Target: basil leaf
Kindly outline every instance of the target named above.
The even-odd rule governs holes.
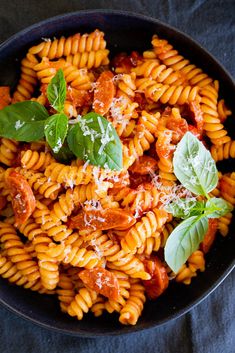
[[[47,111],[44,106],[36,102],[30,101],[25,101],[23,102],[15,103],[0,110],[0,136],[3,137],[13,139],[18,141],[22,141],[29,142],[39,140],[44,137],[44,129],[45,121],[49,115]]]
[[[64,143],[62,147],[60,149],[58,153],[53,153],[54,158],[61,163],[65,163],[64,164],[68,163],[73,159],[75,159],[75,157],[73,153],[70,150],[66,143]]]
[[[183,198],[185,199],[181,198],[176,201],[172,202],[166,206],[164,206],[164,208],[167,212],[171,213],[174,217],[179,218],[186,218],[196,215],[194,216],[199,215],[203,213],[205,209],[205,202],[203,201],[199,201],[191,199]]]
[[[199,245],[202,241],[208,229],[208,218],[200,216],[194,216],[185,220],[176,227],[170,235],[166,242],[165,251],[165,260],[170,268],[176,273],[179,271],[182,266],[187,260],[192,253],[198,249]]]
[[[225,215],[233,210],[233,206],[231,205],[223,199],[221,198],[212,198],[206,202],[206,208],[205,212],[206,212],[208,218],[218,218]]]
[[[69,132],[67,140],[70,149],[77,157],[86,161],[93,165],[94,165],[113,170],[121,170],[122,166],[122,144],[115,130],[110,122],[109,122],[103,117],[96,113],[91,112],[82,117],[78,116],[78,123],[72,126]]]
[[[64,107],[64,103],[66,98],[66,83],[62,69],[59,69],[56,74],[52,79],[47,88],[47,97],[52,107],[59,112],[59,113],[63,111]]]
[[[174,172],[177,178],[183,186],[192,192],[197,195],[206,195],[215,188],[218,182],[218,174],[215,162],[211,156],[210,152],[206,149],[202,143],[191,133],[187,132],[177,146],[174,156],[173,160]]]
[[[84,141],[84,137],[81,129],[79,124],[75,124],[77,125],[72,125],[69,130],[67,137],[67,142],[70,149],[74,154],[77,158],[83,159],[85,154],[85,150],[84,146],[85,142]]]
[[[66,115],[62,113],[60,114],[56,114],[51,116],[46,120],[45,127],[45,134],[46,140],[52,149],[54,153],[58,153],[63,144],[64,141],[67,134],[68,126],[68,119]]]

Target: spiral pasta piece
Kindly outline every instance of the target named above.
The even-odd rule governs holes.
[[[78,33],[74,35],[67,38],[63,37],[59,39],[55,39],[52,41],[49,39],[44,41],[37,45],[30,48],[29,53],[39,56],[40,58],[47,57],[51,60],[65,56],[73,55],[77,53],[80,53],[93,51],[97,51],[101,49],[105,49],[106,45],[104,38],[104,33],[96,29],[95,31],[89,34],[84,34],[82,35]]]
[[[46,234],[41,234],[43,235],[38,235],[33,238],[33,244],[37,255],[40,274],[42,285],[47,289],[51,290],[55,289],[59,280],[59,271],[58,264],[57,260],[54,259],[47,255],[46,252],[48,249],[49,244],[53,242],[52,241]]]
[[[221,197],[223,198],[232,205],[234,206],[235,204],[235,172],[231,172],[233,173],[223,175],[221,179],[220,180],[220,185]]]
[[[139,125],[137,129],[136,130],[135,136],[129,141],[128,146],[127,145],[125,150],[124,148],[123,159],[123,166],[124,170],[126,170],[134,163],[136,159],[144,154],[144,151],[148,150],[150,148],[150,144],[154,141],[154,137],[153,134],[142,125]]]
[[[156,207],[159,201],[159,192],[156,187],[152,185],[146,188],[144,184],[143,187],[136,190],[132,189],[128,187],[120,189],[114,196],[114,200],[118,201],[120,203],[121,201],[121,206],[125,208],[129,209],[137,216],[143,212],[144,212]]]
[[[123,324],[127,325],[128,324],[135,325],[143,309],[143,306],[146,300],[146,298],[144,292],[145,291],[144,287],[140,281],[131,279],[130,282],[130,287],[129,298],[124,306],[121,310],[120,312],[119,321]]]
[[[43,231],[42,231],[40,226],[35,222],[33,218],[29,218],[24,224],[20,225],[19,226],[18,228],[21,234],[22,234],[29,239],[28,240],[32,241],[36,236],[43,235]]]
[[[30,169],[36,171],[44,171],[47,166],[54,162],[55,162],[55,160],[51,154],[52,153],[46,152],[39,152],[30,150],[26,150],[21,152],[21,166],[26,169]]]
[[[218,223],[218,230],[220,234],[224,237],[228,235],[229,229],[229,225],[231,224],[232,218],[233,217],[232,213],[229,213],[224,216],[219,218]]]
[[[105,309],[106,311],[106,306],[107,300],[100,296],[98,296],[96,300],[92,306],[90,310],[91,310],[91,312],[95,315],[93,316],[98,317],[102,315],[104,311]]]
[[[1,138],[0,143],[0,162],[8,166],[12,166],[14,164],[18,151],[19,142],[6,138]]]
[[[159,101],[164,104],[177,105],[175,104],[182,105],[188,103],[195,100],[200,101],[199,90],[198,86],[191,87],[193,86],[174,85],[170,85],[158,83],[156,81],[149,79],[140,79],[136,81],[137,89],[144,92],[145,96],[155,102]]]
[[[69,237],[68,236],[72,234],[72,230],[70,229],[64,224],[56,218],[56,219],[52,216],[50,210],[45,205],[38,201],[36,201],[36,208],[34,212],[33,211],[33,216],[37,224],[41,225],[41,227],[42,231],[46,233],[50,237],[51,237],[56,241],[62,241]]]
[[[118,90],[117,91],[117,97],[123,97],[127,99],[133,99],[135,95],[136,86],[135,84],[135,80],[136,76],[134,72],[130,74],[119,74],[116,79],[117,83]]]
[[[179,72],[175,71],[171,68],[170,68],[165,65],[160,65],[158,61],[156,60],[147,60],[135,68],[131,70],[136,73],[137,76],[142,76],[146,78],[150,78],[156,81],[156,82],[165,84],[170,85],[181,85],[183,84],[185,80],[185,76],[184,76]]]
[[[230,110],[226,107],[224,99],[222,99],[218,101],[217,109],[218,111],[219,118],[222,123],[226,120],[228,116],[232,115],[232,111]]]
[[[7,255],[13,263],[15,263],[17,268],[22,274],[24,276],[31,282],[37,280],[40,276],[37,263],[33,260],[29,253],[25,249],[24,245],[20,238],[17,234],[14,227],[8,224],[1,222],[0,227],[1,225],[0,234],[0,240],[2,244],[3,249],[6,250]]]
[[[161,237],[159,232],[157,230],[151,237],[147,238],[146,239],[144,243],[142,245],[137,251],[138,254],[143,254],[149,256],[153,253],[151,252],[156,252],[160,249],[161,243]]]
[[[66,264],[70,264],[73,266],[79,267],[83,267],[89,269],[96,267],[99,262],[100,258],[97,255],[93,250],[88,250],[85,248],[83,243],[82,242],[76,246],[76,244],[69,245],[63,244],[62,243],[58,245],[52,244],[50,244],[54,246],[49,248],[46,252],[46,253],[49,257],[59,260],[57,261],[61,261]]]
[[[212,145],[211,150],[211,154],[213,158],[215,161],[216,162],[224,160],[224,159],[235,158],[235,141],[233,140],[230,141],[221,145]]]
[[[80,69],[86,67],[87,69],[96,68],[97,68],[102,65],[106,65],[109,64],[108,53],[109,55],[109,50],[105,49],[101,49],[101,50],[87,52],[77,53],[73,55],[70,55],[66,57],[66,61],[68,62],[74,66]]]
[[[1,254],[0,255],[0,273],[1,277],[7,279],[10,283],[14,283],[15,285],[22,286],[26,289],[29,289],[33,291],[36,291],[42,294],[53,294],[53,292],[49,291],[45,288],[43,286],[39,279],[34,281],[29,281],[26,277],[22,275],[21,271],[18,270],[16,265],[9,259]]]
[[[57,198],[58,194],[61,189],[61,185],[58,182],[50,180],[50,177],[46,177],[43,173],[38,172],[34,172],[30,170],[22,169],[18,170],[27,180],[31,188],[37,193],[38,193],[46,198],[50,198],[50,199],[54,200]]]
[[[68,188],[65,194],[60,195],[59,199],[53,206],[52,215],[65,222],[67,221],[68,216],[70,216],[75,207],[87,200],[98,200],[102,198],[106,197],[108,188],[113,185],[108,182],[103,182],[98,186],[94,183],[89,183],[86,185],[78,185],[72,189]]]
[[[95,302],[97,298],[97,294],[95,291],[85,288],[81,288],[78,293],[68,307],[67,311],[70,316],[77,316],[77,319],[80,320],[83,318],[84,313],[87,313],[92,306]]]
[[[192,278],[196,276],[196,272],[191,270],[185,263],[178,272],[175,278],[176,282],[182,283],[186,285],[189,285],[191,282]]]
[[[166,222],[168,217],[167,213],[163,210],[159,210],[156,208],[151,211],[147,212],[145,216],[143,216],[139,222],[132,226],[126,235],[121,241],[121,245],[123,250],[128,253],[134,251],[138,248],[142,246],[146,239],[152,236],[152,234],[161,229]]]
[[[44,84],[48,84],[56,74],[57,70],[62,69],[63,71],[66,82],[71,85],[71,87],[75,88],[78,90],[88,90],[92,88],[91,83],[93,80],[93,76],[87,72],[87,69],[79,69],[68,62],[61,59],[56,62],[52,62],[47,59],[49,58],[43,58],[41,62],[33,67],[36,72],[38,79]]]
[[[189,269],[193,272],[200,270],[201,272],[205,271],[205,261],[204,254],[202,251],[198,250],[196,251],[194,251],[191,256],[187,259]]]
[[[93,181],[97,181],[98,185],[102,180],[110,178],[118,173],[110,171],[89,165],[85,166],[85,165],[79,167],[75,166],[67,166],[63,164],[57,163],[53,163],[45,169],[45,176],[49,178],[53,181],[59,183],[63,183],[67,186],[72,188],[74,186],[82,184],[85,185]]]
[[[60,307],[62,311],[63,312],[67,312],[67,309],[71,302],[73,301],[76,294],[73,283],[71,279],[68,275],[64,273],[60,273],[59,277],[59,281],[57,286],[56,293],[58,296],[59,301],[60,303]]]
[[[114,311],[119,312],[121,311],[125,304],[127,299],[129,298],[130,283],[129,276],[123,272],[121,271],[112,270],[111,272],[114,274],[117,279],[119,286],[119,293],[118,297],[116,301],[109,299],[105,304],[105,308],[109,313],[113,313]]]
[[[204,124],[203,128],[213,144],[216,145],[221,145],[230,141],[232,139],[227,135],[227,131],[224,129],[224,125],[221,122],[218,114],[217,107],[218,95],[218,91],[216,88],[216,81],[213,85],[209,85],[204,87],[200,90],[201,102],[201,109],[203,114],[203,118]]]
[[[203,87],[211,83],[212,79],[199,68],[194,65],[190,64],[189,60],[185,59],[183,56],[179,55],[178,51],[174,49],[172,45],[167,42],[169,41],[160,39],[157,35],[154,35],[152,41],[153,49],[155,54],[157,58],[161,60],[162,63],[168,67],[172,68],[173,70],[181,73],[181,75],[185,76],[188,81],[192,86],[196,85],[200,87]]]
[[[37,84],[37,76],[34,70],[34,67],[38,62],[34,54],[28,53],[21,63],[21,74],[19,82],[14,93],[13,94],[13,103],[29,100],[31,98]]]
[[[132,254],[126,254],[124,250],[121,249],[120,244],[106,234],[99,231],[90,233],[89,235],[80,232],[83,237],[85,242],[89,242],[89,243],[94,249],[97,254],[101,257],[106,258],[107,262],[107,268],[114,270],[122,271],[128,274],[129,276],[134,278],[149,279],[149,275],[145,271],[143,263],[135,256]]]

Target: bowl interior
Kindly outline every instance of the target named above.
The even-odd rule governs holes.
[[[59,16],[45,21],[30,27],[14,36],[0,46],[0,85],[10,85],[14,88],[19,76],[20,62],[29,47],[40,42],[41,38],[66,36],[73,33],[79,32],[83,33],[92,31],[97,28],[105,32],[105,37],[112,56],[119,52],[136,50],[140,52],[151,48],[151,36],[156,33],[161,37],[169,40],[179,52],[193,63],[204,70],[211,76],[219,80],[222,94],[231,109],[235,112],[235,102],[233,98],[235,90],[232,80],[224,69],[202,48],[186,35],[156,20],[143,16],[130,14],[118,11],[104,11],[86,11]],[[184,313],[210,293],[233,268],[235,261],[234,250],[235,246],[234,227],[232,224],[229,236],[224,240],[218,239],[214,247],[207,256],[207,270],[195,278],[190,286],[171,284],[168,290],[155,302],[147,302],[142,315],[135,327],[124,327],[119,324],[117,315],[105,315],[95,319],[91,314],[85,315],[84,319],[80,322],[61,313],[58,302],[52,297],[27,291],[19,287],[10,285],[4,280],[0,279],[0,301],[13,311],[45,327],[76,335],[91,336],[127,333],[159,325]],[[234,163],[225,163],[220,167],[230,172],[234,167]],[[231,124],[228,130],[233,131]]]

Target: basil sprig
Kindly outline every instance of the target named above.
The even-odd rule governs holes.
[[[72,120],[70,129],[68,129],[68,119],[64,112],[64,106],[66,98],[66,83],[63,72],[60,68],[47,87],[47,97],[51,106],[57,113],[50,116],[44,106],[36,102],[28,101],[13,104],[0,110],[0,136],[21,141],[29,142],[42,139],[44,137],[51,148],[56,159],[60,161],[66,162],[75,156],[91,164],[112,170],[121,170],[122,166],[122,144],[112,124],[103,117],[93,112],[82,117],[78,116],[76,119]]]
[[[47,97],[51,105],[56,111],[60,113],[63,112],[65,100],[66,98],[66,83],[62,69],[59,69],[56,74],[52,79],[49,84],[47,88]]]
[[[39,140],[44,137],[44,128],[45,122],[49,115],[46,109],[40,104],[36,102],[30,101],[25,101],[23,102],[15,103],[0,110],[0,136],[3,137],[13,139],[19,141],[29,142]]]
[[[69,148],[80,159],[87,161],[91,164],[114,170],[122,170],[122,146],[116,131],[110,122],[109,122],[103,117],[96,113],[92,112],[85,116],[77,118],[77,124],[72,126],[69,131],[67,139]]]
[[[192,199],[180,199],[171,203],[164,208],[175,217],[185,219],[173,231],[167,240],[165,248],[165,260],[172,270],[177,273],[188,258],[199,246],[203,240],[208,228],[208,218],[218,218],[232,211],[234,207],[221,198],[210,198],[208,193],[214,189],[218,182],[218,172],[214,161],[210,153],[198,139],[188,131],[178,145],[174,154],[173,162],[174,172],[176,176],[183,186],[196,195],[203,195],[207,200],[198,201],[194,198]]]

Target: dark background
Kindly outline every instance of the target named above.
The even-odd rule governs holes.
[[[77,338],[56,333],[38,327],[14,315],[0,306],[0,353],[60,353],[70,353],[74,352],[85,353],[129,353],[133,352],[138,353],[156,352],[161,353],[231,353],[235,351],[235,271],[233,271],[218,289],[189,313],[182,317],[159,328],[124,336],[93,339]],[[174,26],[190,35],[212,53],[235,78],[235,2],[231,0],[171,0],[118,1],[112,0],[95,1],[63,0],[32,0],[0,0],[0,43],[16,32],[34,23],[49,17],[68,12],[79,10],[101,8],[128,10],[152,16]]]

